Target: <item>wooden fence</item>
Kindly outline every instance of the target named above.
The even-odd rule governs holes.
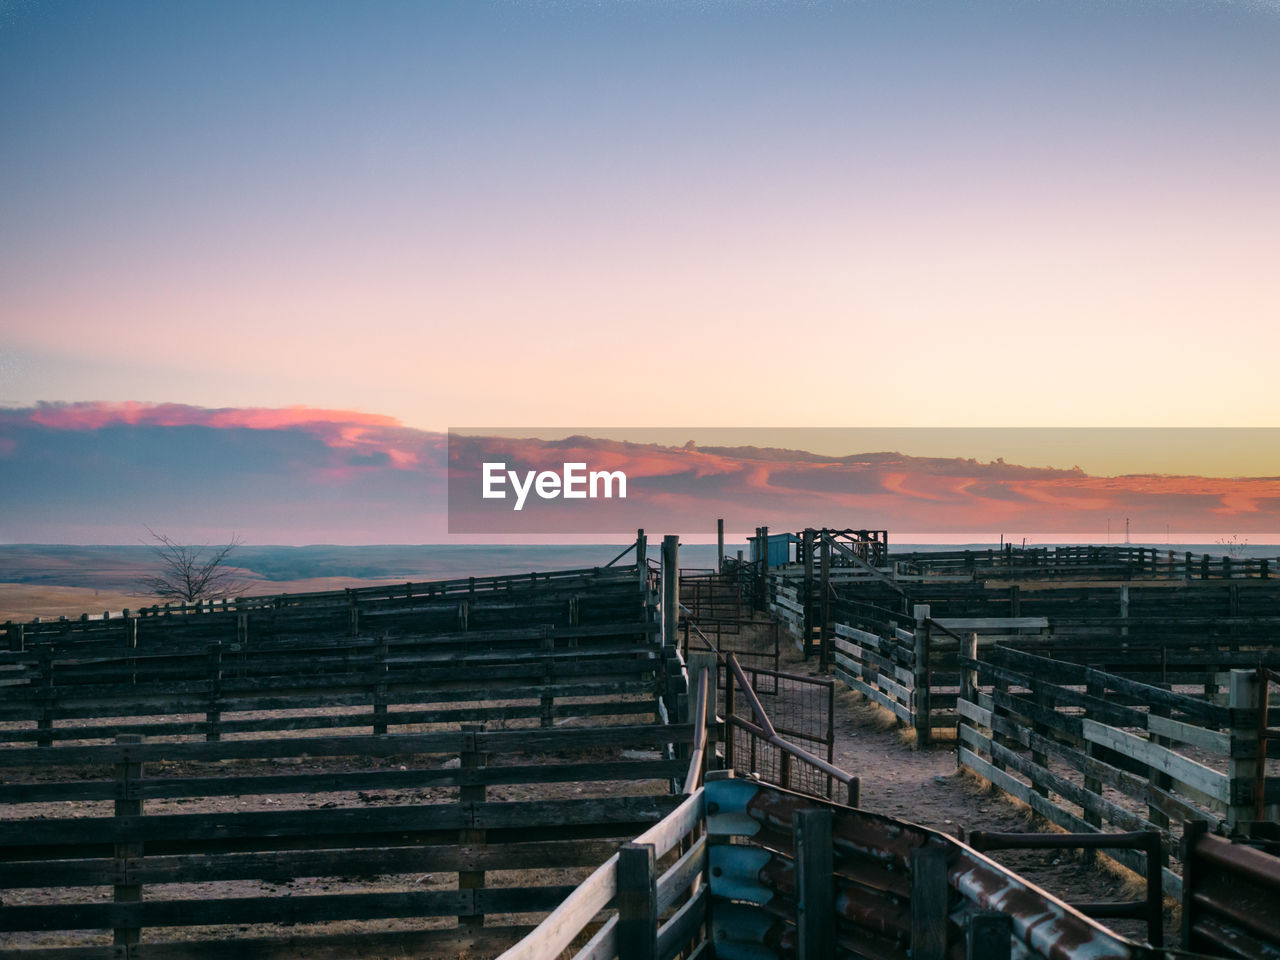
[[[998,646],[979,654],[974,636],[960,661],[964,672],[959,702],[959,762],[1063,828],[1075,832],[1103,830],[1161,830],[1167,858],[1177,856],[1182,821],[1207,818],[1223,831],[1237,831],[1254,819],[1274,819],[1280,796],[1280,781],[1266,779],[1265,755],[1280,752],[1258,745],[1260,688],[1256,671],[1232,671],[1226,704],[1085,667]],[[1165,888],[1176,896],[1181,888],[1178,865],[1164,867]],[[1140,873],[1146,868],[1143,860],[1117,852],[1115,856]]]
[[[1051,577],[1079,579],[1170,578],[1175,579],[1268,579],[1280,573],[1280,558],[1234,557],[1227,553],[1217,555],[1134,545],[1073,545],[1022,548],[1006,545],[1005,549],[965,550],[890,554],[888,558],[900,576],[932,576],[961,575],[974,579],[1029,579]]]
[[[39,960],[60,958],[133,957],[295,956],[326,948],[350,956],[376,950],[431,955],[465,949],[492,953],[528,927],[522,915],[552,910],[575,885],[572,869],[603,861],[616,844],[666,816],[680,801],[667,794],[667,784],[686,775],[688,759],[663,758],[666,745],[695,742],[693,725],[648,724],[587,729],[465,730],[426,734],[169,743],[147,742],[0,750],[6,816],[0,820],[0,886],[6,888],[0,930],[11,949],[25,943]],[[57,804],[54,814],[14,818],[15,804]],[[323,925],[261,936],[244,930],[258,924]],[[539,870],[527,876],[503,873],[487,884],[488,871]],[[324,927],[337,921],[360,921],[359,930]],[[89,812],[78,816],[60,812],[68,801]],[[14,899],[34,888],[58,895]],[[114,931],[112,944],[89,932],[99,930]],[[105,886],[112,894],[108,903],[93,893]],[[185,813],[191,803],[217,812]],[[627,759],[640,751],[649,751],[653,759]],[[484,925],[485,915],[501,915],[496,925]]]
[[[1028,633],[1042,633],[1047,623],[1041,618],[970,618],[934,620],[927,606],[916,607],[914,622],[883,608],[844,600],[834,605],[831,646],[833,674],[851,688],[891,712],[902,723],[914,729],[919,743],[929,744],[936,729],[954,728],[957,721],[956,706],[960,683],[960,638],[956,631],[982,631],[987,645]]]
[[[23,623],[5,622],[0,649],[19,650],[46,643],[67,644],[83,641],[113,642],[120,646],[155,638],[237,642],[282,636],[328,635],[335,636],[388,632],[424,633],[508,628],[532,622],[577,625],[616,619],[618,610],[634,606],[637,596],[647,593],[647,566],[632,565],[504,576],[459,579],[241,599],[217,602],[155,606],[117,616],[41,619]]]

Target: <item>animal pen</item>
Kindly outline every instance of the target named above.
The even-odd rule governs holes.
[[[1037,611],[995,610],[952,571],[937,583],[913,569],[924,604],[903,593],[881,532],[842,531],[792,540],[827,572],[805,578],[805,557],[777,568],[727,561],[721,571],[680,571],[675,537],[664,540],[661,564],[651,564],[643,535],[609,567],[147,609],[129,616],[6,625],[0,668],[0,939],[4,956],[28,960],[278,957],[731,958],[1167,957],[1163,948],[1127,941],[953,837],[858,809],[859,777],[832,764],[833,683],[857,681],[899,706],[918,731],[958,730],[960,758],[1040,809],[1064,810],[1073,829],[1157,829],[1170,887],[1182,879],[1185,943],[1202,950],[1249,942],[1271,949],[1280,860],[1214,835],[1274,800],[1244,743],[1276,748],[1264,710],[1229,698],[1249,683],[1220,673],[1242,649],[1220,644],[1211,663],[1166,657],[1161,688],[1140,661],[1073,664]],[[828,658],[835,678],[789,674],[766,662],[744,662],[766,621],[743,606],[773,606],[803,648]],[[1179,761],[1175,743],[1228,748],[1222,781],[1201,754]],[[1243,910],[1222,887],[1224,876],[1254,896]],[[967,588],[955,610],[945,609],[939,592]],[[1202,822],[1180,836],[1173,819],[1196,814]],[[1199,694],[1184,701],[1184,676],[1195,674]],[[1128,617],[1134,643],[1147,636],[1138,616]],[[1063,764],[1080,763],[1079,788]]]

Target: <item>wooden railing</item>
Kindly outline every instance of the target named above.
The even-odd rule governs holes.
[[[997,646],[978,657],[974,638],[961,662],[965,672],[959,702],[959,762],[1059,826],[1071,832],[1160,830],[1167,858],[1178,854],[1180,824],[1187,819],[1210,819],[1222,832],[1241,830],[1259,815],[1255,797],[1262,796],[1262,812],[1273,819],[1280,799],[1280,783],[1259,778],[1259,686],[1255,671],[1232,671],[1228,702],[1218,703],[1105,672]],[[1182,888],[1177,863],[1164,867],[1164,884],[1175,896]],[[1115,857],[1142,874],[1145,860],[1118,852]]]
[[[148,929],[144,954],[186,959],[241,955],[302,956],[323,949],[348,955],[463,950],[490,955],[524,931],[504,916],[549,912],[573,889],[581,867],[603,861],[615,844],[662,820],[681,802],[653,785],[689,775],[690,761],[662,758],[667,743],[692,744],[695,757],[707,740],[689,725],[652,724],[581,729],[465,730],[427,734],[174,743],[146,742],[0,750],[0,801],[14,804],[114,804],[113,814],[39,813],[0,819],[0,939],[8,948],[29,947],[34,958],[117,958]],[[279,935],[249,928],[259,924],[349,922],[364,924],[357,929],[318,928]],[[518,883],[486,884],[486,871],[541,870]],[[427,917],[457,917],[457,929],[422,929]],[[652,751],[652,759],[628,760],[622,749]],[[385,919],[412,921],[400,932],[387,932]],[[101,902],[94,887],[111,886],[114,902]],[[114,931],[115,945],[102,943],[95,930]],[[213,927],[188,939],[177,928]],[[29,892],[57,890],[57,903]]]

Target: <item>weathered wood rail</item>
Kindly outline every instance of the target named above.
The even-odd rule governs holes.
[[[493,952],[519,932],[508,924],[485,928],[465,921],[487,915],[547,912],[574,886],[564,879],[485,886],[484,871],[580,867],[602,861],[616,844],[666,816],[680,802],[667,794],[666,783],[686,777],[689,759],[662,759],[665,746],[698,742],[693,724],[651,724],[588,729],[466,730],[427,734],[178,743],[148,742],[0,750],[5,804],[112,803],[112,813],[0,818],[0,888],[61,888],[60,902],[25,904],[7,895],[0,909],[0,931],[10,943],[17,932],[115,930],[114,944],[32,947],[27,952],[44,960],[121,956],[120,945],[136,957],[293,956],[340,942],[349,955],[393,946],[422,955],[465,948]],[[231,925],[314,923],[392,919],[412,920],[416,930],[298,933],[287,936],[244,936]],[[342,893],[239,892],[181,885],[328,878]],[[214,939],[141,941],[144,928],[221,927]],[[237,800],[215,813],[181,813],[195,798]],[[513,785],[543,788],[559,784],[562,791],[515,800],[505,796]],[[462,918],[458,928],[427,929],[431,917]],[[422,875],[456,875],[456,882],[422,885]],[[652,751],[653,759],[628,760],[621,749]],[[110,887],[113,903],[93,897],[93,887]],[[27,771],[38,771],[39,778],[13,783]],[[312,805],[286,809],[293,796]],[[302,761],[321,772],[296,772]],[[73,779],[51,780],[61,770]]]
[[[1229,702],[1222,704],[1087,667],[1048,659],[1000,646],[979,655],[973,637],[962,663],[965,671],[959,704],[958,761],[1059,826],[1073,832],[1160,830],[1167,862],[1178,854],[1181,824],[1188,819],[1209,819],[1221,832],[1242,830],[1250,821],[1275,818],[1280,797],[1280,782],[1265,777],[1265,767],[1260,767],[1258,734],[1260,691],[1256,671],[1236,671],[1231,674]],[[1181,890],[1180,867],[1175,863],[1163,867],[1165,887],[1175,895]],[[1146,871],[1145,860],[1119,852],[1114,856],[1139,873]]]
[[[961,575],[978,579],[1025,579],[1049,577],[1103,579],[1135,577],[1185,579],[1268,579],[1280,573],[1280,558],[1233,557],[1229,554],[1197,553],[1126,544],[1122,545],[1069,545],[1022,548],[1007,545],[1004,549],[966,550],[889,554],[888,562],[895,564],[898,574],[908,576],[932,576]]]
[[[422,633],[506,628],[531,622],[579,625],[611,619],[647,586],[641,575],[647,564],[476,578],[467,578],[288,595],[243,598],[226,601],[154,606],[116,616],[44,619],[21,623],[5,622],[0,648],[21,649],[46,642],[113,641],[121,645],[153,638],[235,641],[279,636],[340,635],[406,630]]]

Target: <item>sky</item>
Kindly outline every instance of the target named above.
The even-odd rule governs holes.
[[[463,424],[776,427],[1277,427],[1276,375],[1280,140],[1280,4],[1273,2],[864,2],[478,0],[464,3],[0,3],[0,404],[27,412],[42,404],[177,404],[228,412],[318,408],[333,422],[380,422],[432,434]],[[1235,465],[1193,446],[1170,470],[1191,476],[1236,476]],[[1279,474],[1264,456],[1250,469],[1259,477]],[[67,470],[84,451],[65,448]]]

